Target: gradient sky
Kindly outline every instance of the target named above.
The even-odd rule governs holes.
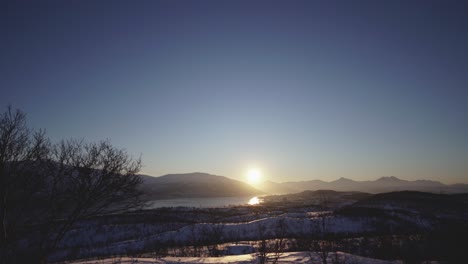
[[[320,179],[328,181],[342,177],[365,180],[391,175],[410,180],[426,178],[449,183],[468,181],[468,5],[462,1],[282,1],[2,1],[1,12],[0,105],[3,113],[8,103],[27,112],[30,127],[45,128],[53,140],[74,137],[93,141],[109,138],[113,144],[137,156],[142,153],[145,173],[157,176],[168,173],[200,171],[242,179],[249,167],[259,167],[266,178],[277,181]]]

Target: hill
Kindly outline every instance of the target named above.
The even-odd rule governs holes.
[[[467,198],[466,194],[461,195],[457,194],[453,195],[422,192],[414,191],[402,191],[398,192],[381,193],[362,199],[354,204],[353,207],[378,208],[409,209],[416,211],[423,212],[427,214],[446,215],[450,212],[459,215],[466,215],[467,203]]]
[[[230,197],[251,196],[264,193],[243,182],[231,179],[226,177],[196,172],[197,173],[172,174],[156,177],[145,175],[141,175],[143,182],[142,188],[147,199],[166,199],[179,198],[202,197]]]

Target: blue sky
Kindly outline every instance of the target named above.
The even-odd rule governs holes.
[[[462,1],[121,1],[8,1],[3,4],[1,20],[5,39],[1,44],[0,107],[10,104],[27,112],[30,125],[35,128],[45,128],[54,140],[73,137],[93,141],[105,139],[137,156],[142,153],[144,164],[143,172],[156,176],[168,173],[200,171],[242,179],[248,167],[259,167],[266,178],[278,181],[315,179],[332,180],[341,177],[364,180],[391,175],[410,180],[425,178],[449,183],[468,182],[468,73],[468,7]]]

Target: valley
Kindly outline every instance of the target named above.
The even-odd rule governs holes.
[[[332,256],[340,256],[344,259],[346,255],[370,259],[371,263],[381,263],[378,261],[401,261],[405,263],[412,260],[425,261],[448,261],[460,258],[467,243],[465,239],[468,225],[468,195],[448,195],[409,191],[384,193],[374,195],[366,193],[326,191],[308,191],[300,193],[285,195],[265,196],[261,204],[253,206],[234,206],[218,208],[170,207],[146,210],[119,215],[108,215],[81,222],[64,240],[60,248],[52,257],[54,261],[77,259],[106,259],[110,256],[132,256],[143,259],[152,259],[156,263],[169,263],[176,258],[198,258],[203,259],[221,257],[234,254],[228,251],[232,245],[245,245],[249,250],[250,261],[256,261],[260,258],[264,258],[265,262],[275,262],[296,252],[301,252],[304,263],[314,260],[320,261],[320,253],[325,253],[331,264]],[[235,263],[256,263],[254,262],[231,262]]]

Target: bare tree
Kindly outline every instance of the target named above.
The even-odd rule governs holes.
[[[197,223],[189,226],[190,233],[189,234],[189,238],[190,242],[188,246],[189,249],[192,249],[190,254],[191,256],[200,257],[202,253],[202,245],[203,243],[202,238],[200,235],[200,230],[196,227],[198,227]]]
[[[321,240],[316,240],[312,242],[312,249],[315,254],[319,257],[323,264],[327,264],[329,254],[333,249],[333,241],[332,241],[328,239],[323,239]]]
[[[46,159],[50,150],[50,144],[43,131],[35,132],[31,132],[26,126],[26,116],[23,112],[16,110],[15,112],[10,105],[5,113],[0,116],[0,215],[2,227],[0,233],[0,249],[1,263],[10,263],[15,262],[15,257],[17,249],[17,243],[23,232],[22,228],[33,219],[32,211],[35,196],[44,189],[45,181],[43,177],[36,177],[36,174],[41,172],[42,168],[42,161]]]
[[[258,237],[260,240],[258,243],[257,255],[258,257],[258,263],[262,264],[267,263],[268,251],[267,229],[265,224],[260,222],[257,227]]]
[[[287,242],[286,238],[288,234],[288,227],[285,218],[281,218],[277,223],[275,230],[275,238],[272,245],[272,249],[271,251],[273,252],[272,257],[272,263],[275,264],[277,263],[279,259],[283,254],[286,249],[286,242]]]
[[[107,140],[96,143],[83,143],[83,141],[67,140],[54,146],[48,170],[49,174],[47,196],[49,214],[47,214],[46,225],[41,226],[45,233],[41,242],[42,250],[46,254],[54,249],[75,223],[81,219],[89,218],[97,215],[122,212],[137,208],[142,204],[141,193],[136,187],[141,182],[137,173],[142,165],[140,159],[134,161],[125,151],[114,148]]]
[[[327,216],[323,214],[320,214],[314,223],[311,230],[315,230],[316,234],[315,235],[315,239],[312,240],[309,246],[311,251],[320,259],[323,264],[328,264],[328,257],[330,254],[330,252],[333,252],[335,248],[335,243],[333,238],[331,234],[328,220]],[[312,255],[311,258],[312,260]]]
[[[86,143],[82,140],[64,140],[57,144],[51,144],[43,131],[33,132],[26,127],[26,115],[19,110],[14,111],[9,106],[7,110],[0,118],[0,215],[2,222],[0,249],[2,263],[12,263],[22,261],[18,259],[22,247],[17,243],[22,239],[31,242],[27,245],[29,256],[34,251],[31,247],[35,246],[35,259],[46,263],[49,254],[55,249],[68,231],[80,220],[103,214],[122,212],[142,206],[141,193],[137,187],[141,180],[137,174],[141,167],[141,159],[135,160],[124,151],[113,147],[107,140],[96,143]]]
[[[221,223],[220,224],[210,223],[212,224],[208,224],[204,225],[201,231],[201,234],[203,241],[207,244],[208,254],[211,257],[219,257],[222,253],[218,246],[224,241],[224,229],[225,225]]]

